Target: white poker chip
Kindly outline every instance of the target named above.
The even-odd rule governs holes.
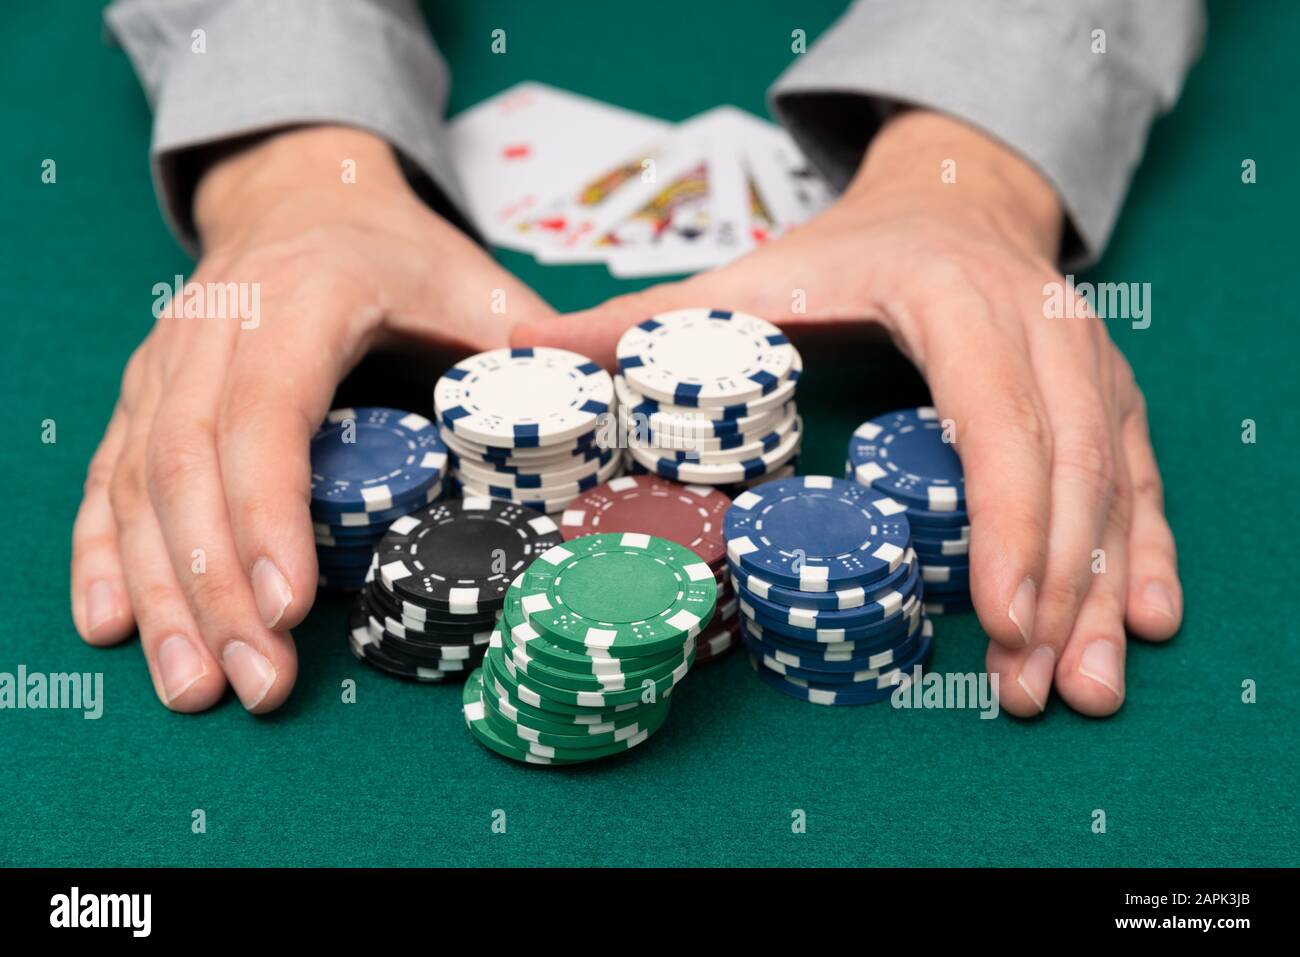
[[[777,326],[752,315],[722,310],[684,309],[657,315],[628,330],[617,344],[619,368],[631,389],[645,396],[674,405],[704,409],[717,408],[763,396],[778,389],[796,367],[797,351]]]
[[[539,347],[526,349],[499,349],[477,354],[453,366],[434,386],[434,406],[443,429],[492,448],[537,448],[561,443],[596,428],[599,418],[609,412],[615,398],[611,376],[587,357],[562,349]]]

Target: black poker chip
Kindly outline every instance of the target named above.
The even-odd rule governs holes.
[[[369,582],[362,592],[376,618],[390,618],[404,625],[410,624],[407,630],[445,636],[468,635],[491,630],[499,616],[499,609],[480,616],[453,616],[445,613],[427,612],[418,617],[410,615],[411,605],[405,606],[389,594],[376,582]]]
[[[443,500],[393,522],[377,549],[376,580],[399,599],[432,610],[482,617],[484,612],[499,609],[510,582],[543,552],[563,542],[560,530],[551,518],[525,506],[492,497]]]

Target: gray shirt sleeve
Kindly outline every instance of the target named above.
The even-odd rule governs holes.
[[[449,86],[448,71],[413,0],[115,0],[104,13],[108,29],[128,53],[154,111],[151,157],[156,191],[170,226],[191,253],[199,248],[190,207],[205,147],[287,126],[316,123],[346,124],[375,133],[394,147],[413,186],[434,205],[456,204],[459,196],[441,122]]]
[[[1045,176],[1059,194],[1068,218],[1061,259],[1072,268],[1094,261],[1106,246],[1153,120],[1176,101],[1187,71],[1201,49],[1205,21],[1200,0],[1074,0],[1051,3],[1026,0],[859,0],[809,51],[788,68],[769,93],[772,110],[834,185],[842,188],[852,176],[870,139],[893,110],[905,104],[941,111],[981,129],[1019,152]],[[1105,52],[1094,52],[1096,30],[1104,31]]]

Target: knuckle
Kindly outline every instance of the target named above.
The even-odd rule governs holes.
[[[101,449],[90,461],[83,487],[83,497],[88,498],[108,489],[116,470],[115,463],[110,460],[105,452]]]
[[[132,515],[138,510],[145,496],[144,481],[142,470],[137,459],[124,457],[114,470],[108,484],[109,503],[114,513],[120,517]]]
[[[1132,493],[1135,499],[1151,504],[1162,512],[1164,507],[1163,484],[1158,473],[1149,470],[1137,476],[1132,482]]]
[[[87,533],[82,531],[77,527],[73,536],[72,549],[72,560],[75,564],[92,555],[111,553],[116,550],[116,535],[112,531],[105,530]]]
[[[242,597],[241,584],[235,576],[209,569],[206,573],[191,575],[188,593],[196,607],[207,609],[211,611],[237,607],[236,602]]]
[[[150,443],[146,473],[150,490],[157,493],[168,494],[185,485],[192,476],[201,474],[207,470],[211,459],[209,442],[199,429],[179,434],[160,436]]]
[[[148,614],[155,619],[159,613],[172,608],[177,603],[178,595],[175,588],[163,582],[154,580],[138,585],[139,604],[143,614]]]
[[[1091,490],[1108,494],[1114,489],[1114,455],[1107,437],[1101,430],[1096,429],[1058,439],[1054,455],[1057,468],[1062,472],[1080,480]]]
[[[1047,578],[1039,597],[1050,607],[1063,608],[1077,608],[1084,598],[1091,583],[1091,575],[1088,575],[1086,581],[1077,575],[1058,575]]]

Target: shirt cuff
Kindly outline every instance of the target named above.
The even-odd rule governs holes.
[[[973,125],[1012,148],[1039,170],[1059,195],[1068,220],[1060,259],[1074,269],[1096,260],[1109,239],[1154,117],[1174,103],[1187,69],[1199,50],[1203,25],[1198,4],[1171,0],[1164,4],[1098,3],[1045,4],[1016,0],[967,0],[961,3],[931,0],[878,0],[856,4],[782,75],[769,94],[772,110],[834,186],[842,188],[854,174],[869,141],[886,117],[901,105],[926,107]],[[1092,52],[1095,29],[1107,30],[1108,53]]]
[[[441,121],[449,88],[449,74],[416,7],[407,0],[224,0],[118,0],[105,11],[106,25],[128,54],[155,110],[151,154],[155,190],[170,227],[191,255],[200,249],[192,213],[192,200],[206,149],[227,141],[284,127],[323,123],[349,125],[372,132],[393,146],[414,188],[430,204],[459,218],[450,206],[463,207]]]

